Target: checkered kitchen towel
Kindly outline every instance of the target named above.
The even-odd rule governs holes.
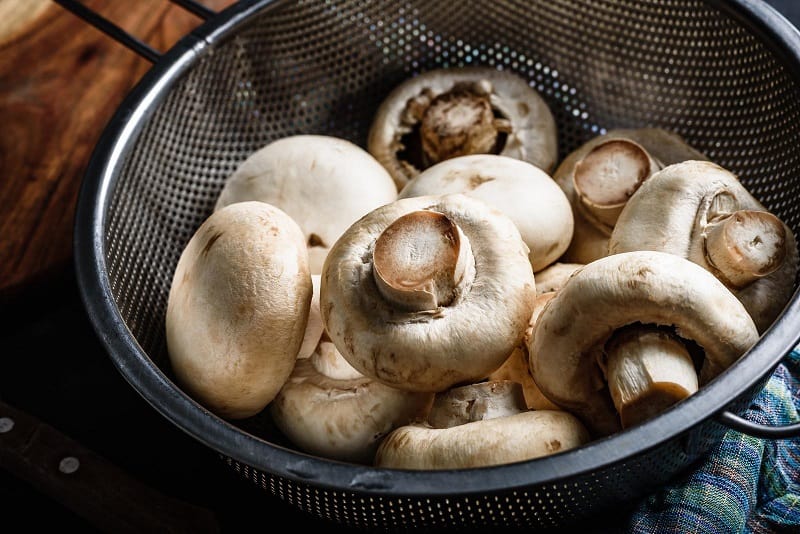
[[[754,438],[729,429],[721,442],[696,469],[662,490],[650,496],[637,506],[626,528],[627,532],[638,534],[666,533],[671,534],[704,533],[800,533],[800,438],[769,440]],[[776,369],[765,388],[756,398],[746,414],[747,419],[772,426],[800,422],[800,347],[797,347]]]

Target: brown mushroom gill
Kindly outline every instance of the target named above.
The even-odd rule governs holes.
[[[557,161],[558,143],[555,119],[546,102],[526,79],[510,71],[489,67],[460,67],[433,69],[409,78],[392,90],[377,109],[368,135],[367,148],[390,172],[399,190],[422,171],[438,163],[461,156],[484,154],[503,155],[528,162],[549,173]]]
[[[447,159],[472,154],[497,154],[502,151],[505,135],[511,131],[511,124],[491,102],[492,85],[489,80],[481,79],[473,82],[456,82],[450,90],[434,96],[430,90],[424,89],[420,94],[409,101],[403,115],[404,125],[411,130],[400,141],[404,146],[420,148],[403,154],[417,169],[424,169]]]

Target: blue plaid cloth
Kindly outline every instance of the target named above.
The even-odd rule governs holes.
[[[688,533],[800,533],[800,438],[773,440],[757,439],[729,429],[721,441],[699,465],[696,469],[642,501],[635,509],[625,527],[626,532],[638,534],[667,533],[683,534]],[[784,425],[800,421],[800,346],[778,366],[766,386],[754,400],[745,416],[755,422],[772,425]]]

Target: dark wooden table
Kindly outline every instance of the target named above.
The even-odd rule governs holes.
[[[13,419],[19,440],[0,448],[0,531],[11,532],[11,525],[21,525],[20,532],[55,527],[83,532],[236,532],[251,528],[274,529],[276,518],[296,529],[306,527],[341,530],[303,513],[236,475],[215,453],[168,422],[126,383],[99,343],[80,302],[71,262],[72,212],[85,164],[104,124],[127,92],[150,64],[54,5],[19,0],[26,9],[37,4],[37,12],[29,11],[18,29],[0,27],[0,112],[4,126],[0,130],[0,221],[0,436]],[[163,51],[199,21],[163,0],[116,1],[83,0]],[[624,522],[624,509],[599,518],[583,531],[610,532]],[[769,0],[790,20],[800,25],[800,3],[793,0]],[[221,8],[233,0],[204,0],[205,5]],[[14,0],[0,0],[0,11],[6,6]]]

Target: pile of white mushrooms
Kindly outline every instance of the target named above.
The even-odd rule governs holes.
[[[647,421],[696,392],[746,353],[783,310],[791,295],[799,262],[793,232],[749,193],[734,174],[715,164],[672,132],[656,128],[613,130],[592,139],[558,162],[556,124],[546,103],[524,78],[490,68],[437,69],[411,78],[391,92],[377,110],[366,147],[327,135],[297,135],[275,140],[254,153],[227,179],[213,211],[187,243],[175,270],[166,311],[166,344],[175,378],[188,394],[218,416],[236,421],[267,413],[281,432],[301,451],[330,459],[400,469],[453,469],[505,464],[562,452]]]

